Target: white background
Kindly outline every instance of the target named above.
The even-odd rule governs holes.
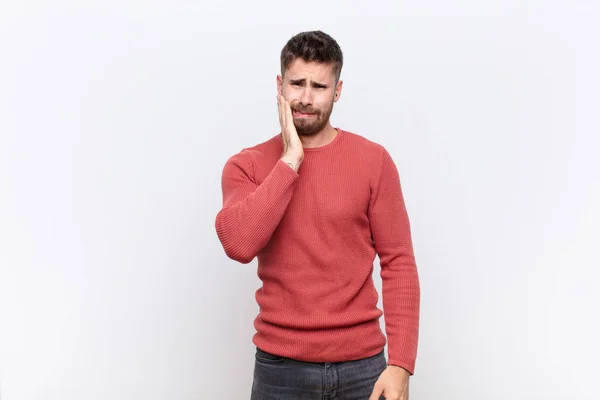
[[[598,1],[476,1],[314,2],[120,1],[42,2],[0,1],[0,400],[189,399],[248,399],[252,377],[256,278],[256,261],[246,266],[227,259],[215,234],[214,219],[221,206],[220,176],[228,156],[277,134],[276,83],[281,48],[294,33],[320,28],[334,37],[344,50],[344,91],[332,114],[332,124],[385,145],[399,168],[412,227],[422,293],[419,353],[411,387],[411,399],[598,399],[600,257],[595,247],[600,237],[599,85]]]

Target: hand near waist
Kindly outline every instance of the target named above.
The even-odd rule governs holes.
[[[381,374],[374,386],[374,388],[369,400],[379,400],[382,394],[386,400],[409,400],[409,388],[408,390],[410,373],[403,368],[393,365],[389,365]]]

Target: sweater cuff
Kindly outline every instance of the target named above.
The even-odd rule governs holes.
[[[388,366],[391,365],[397,366],[402,368],[408,371],[411,376],[414,375],[414,366],[401,361],[400,360],[390,359],[387,363]]]

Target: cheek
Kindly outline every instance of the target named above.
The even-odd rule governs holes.
[[[288,101],[291,101],[299,98],[299,95],[297,90],[291,89],[287,89],[286,94],[286,96],[285,96]]]
[[[322,100],[317,104],[314,105],[318,108],[321,113],[324,113],[330,109],[333,105],[333,99],[329,98],[329,96],[327,96],[327,98]]]

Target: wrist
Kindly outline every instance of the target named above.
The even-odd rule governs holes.
[[[282,156],[280,159],[292,169],[297,172],[301,163],[301,162],[297,157],[289,156]]]
[[[387,367],[390,368],[397,370],[398,370],[408,376],[410,376],[410,372],[406,369],[398,365],[392,364],[387,364]]]

